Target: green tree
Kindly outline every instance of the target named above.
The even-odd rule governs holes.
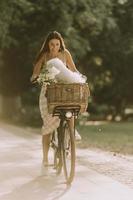
[[[132,90],[133,78],[132,74],[133,74],[132,62],[133,46],[133,41],[132,37],[133,31],[133,5],[132,1],[128,0],[129,1],[120,1],[113,3],[112,11],[113,25],[111,30],[109,24],[105,24],[104,30],[102,34],[93,42],[94,48],[95,50],[99,49],[99,55],[102,57],[103,63],[101,71],[100,76],[95,78],[99,81],[95,81],[95,90],[94,94],[97,102],[102,103],[106,103],[115,107],[116,113],[122,113],[124,108],[128,105],[132,104],[133,100],[133,95],[131,91]]]
[[[66,45],[72,53],[78,69],[83,73],[87,75],[91,88],[93,99],[93,101],[99,104],[103,103],[113,106],[120,112],[123,107],[132,102],[133,96],[131,92],[131,86],[133,81],[132,74],[132,64],[133,42],[132,38],[133,30],[133,4],[131,0],[94,0],[66,0],[62,1],[58,0],[40,0],[36,2],[32,0],[17,0],[7,1],[1,0],[0,5],[0,23],[2,27],[0,31],[0,54],[1,58],[0,69],[0,92],[5,96],[12,96],[21,95],[25,92],[29,93],[32,88],[29,81],[29,78],[32,72],[34,58],[39,50],[46,35],[49,31],[54,30],[60,31],[65,39]]]

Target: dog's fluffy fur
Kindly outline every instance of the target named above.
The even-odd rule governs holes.
[[[58,58],[54,58],[50,60],[47,63],[47,68],[49,72],[50,73],[56,74],[55,75],[55,79],[58,81],[56,82],[69,83],[85,83],[86,81],[86,77],[81,74],[78,72],[73,72],[67,68],[63,62],[59,59]],[[55,67],[57,71],[57,73],[55,73]]]

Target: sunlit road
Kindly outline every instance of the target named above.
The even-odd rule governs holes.
[[[76,176],[74,181],[70,187],[65,186],[63,174],[62,176],[56,176],[51,166],[48,175],[42,176],[40,172],[42,156],[41,145],[41,136],[32,132],[32,131],[28,129],[24,129],[0,123],[0,200],[72,200],[133,200],[133,189],[127,185],[123,183],[121,183],[106,175],[104,175],[91,169],[85,160],[89,159],[89,155],[87,156],[87,150],[79,150],[77,151]],[[85,158],[83,163],[81,158]]]

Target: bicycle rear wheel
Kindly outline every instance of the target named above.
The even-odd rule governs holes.
[[[54,132],[52,138],[52,147],[54,151],[54,169],[56,170],[56,174],[60,174],[62,169],[62,164],[61,149],[61,142],[59,138],[60,138],[59,134],[60,135],[59,131],[58,133],[56,132]]]
[[[66,121],[64,121],[62,125],[62,135],[61,150],[62,160],[64,173],[67,184],[71,184],[71,183],[73,180],[75,173],[75,144],[74,129],[75,128],[70,125],[70,120]]]

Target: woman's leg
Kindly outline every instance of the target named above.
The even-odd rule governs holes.
[[[46,134],[48,135],[42,135],[42,141],[43,155],[43,161],[44,165],[48,165],[48,154],[50,143],[51,134]]]
[[[81,136],[77,130],[75,128],[75,139],[76,141],[80,141],[81,140]],[[71,118],[71,123],[70,123],[73,129],[74,125],[75,127],[74,121],[74,117]]]

